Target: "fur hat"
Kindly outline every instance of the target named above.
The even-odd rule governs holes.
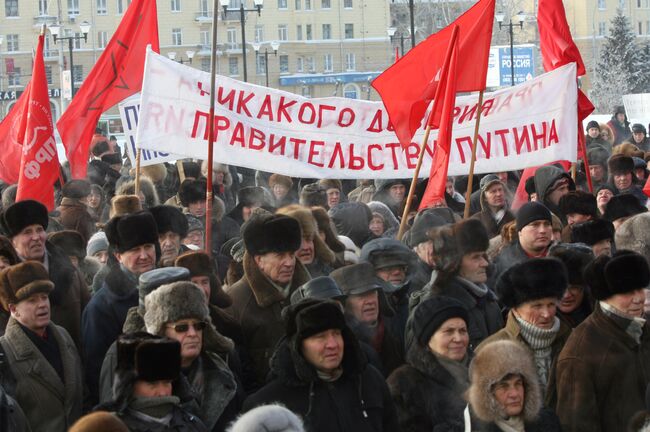
[[[116,373],[125,372],[133,372],[136,380],[151,382],[166,380],[173,381],[179,377],[181,366],[181,344],[177,341],[144,333],[120,335],[117,340],[117,358]]]
[[[574,213],[584,215],[589,215],[595,218],[598,216],[598,210],[596,201],[596,197],[592,194],[584,191],[576,190],[577,191],[572,191],[561,197],[559,203],[560,210],[565,216]]]
[[[110,218],[138,212],[143,210],[141,202],[137,195],[115,195],[111,200],[111,208],[109,214]]]
[[[117,252],[122,253],[141,245],[148,244],[158,245],[158,232],[156,222],[152,214],[146,211],[141,211],[136,213],[113,217],[105,226],[105,230],[109,245],[113,247]]]
[[[514,308],[528,302],[549,297],[558,298],[562,297],[568,285],[568,279],[567,270],[562,261],[554,258],[534,258],[526,260],[507,269],[499,278],[496,285],[496,291],[501,303],[510,308]]]
[[[636,252],[644,256],[650,261],[650,213],[645,212],[631,217],[620,225],[614,236],[614,231],[612,226],[612,237],[615,237],[615,241],[616,247],[620,250],[628,250]]]
[[[145,298],[145,311],[144,320],[147,332],[158,335],[163,335],[165,326],[168,323],[191,318],[204,321],[209,321],[209,312],[205,296],[202,290],[197,286],[190,282],[181,281],[163,285],[149,294]]]
[[[152,165],[141,167],[141,174],[149,178],[152,182],[156,183],[160,183],[164,181],[167,175],[167,170],[164,164],[156,164]]]
[[[419,244],[431,240],[431,238],[428,234],[432,229],[452,223],[454,223],[453,218],[451,222],[442,215],[438,214],[437,210],[441,210],[445,211],[450,209],[441,207],[439,208],[432,208],[417,214],[410,230],[409,230],[405,239],[410,248],[414,248]]]
[[[624,294],[638,289],[647,288],[650,283],[650,270],[646,258],[635,252],[624,250],[615,252],[612,257],[602,255],[593,260],[584,270],[584,280],[591,289],[593,296],[596,300],[605,300],[617,294]]]
[[[314,218],[316,220],[319,231],[323,232],[325,236],[325,242],[329,248],[331,250],[336,253],[345,252],[345,246],[338,238],[327,211],[322,207],[311,207],[311,211]]]
[[[521,343],[509,340],[501,340],[488,343],[481,347],[471,363],[469,372],[471,385],[467,392],[467,398],[473,411],[479,419],[485,422],[493,422],[507,417],[503,409],[495,399],[493,391],[496,384],[509,375],[520,375],[525,385],[525,400],[522,415],[525,422],[530,422],[536,419],[543,403],[540,386],[535,364],[529,350]]]
[[[188,207],[192,203],[198,202],[206,200],[207,183],[205,179],[185,179],[180,186],[178,194],[180,202],[184,207]]]
[[[551,247],[549,251],[549,257],[553,257],[563,262],[566,268],[569,284],[581,286],[585,284],[583,273],[585,267],[594,259],[594,255],[590,247],[583,244],[579,244],[559,243]]]
[[[151,179],[145,176],[141,176],[140,181],[140,191],[144,197],[143,208],[149,208],[160,204],[158,194],[155,186]],[[116,185],[116,195],[135,195],[136,186],[135,183],[135,179],[131,180],[126,180],[122,183],[118,182]]]
[[[309,183],[304,186],[301,190],[299,200],[300,204],[308,207],[319,206],[325,208],[327,207],[327,199],[326,190],[321,186],[317,183]]]
[[[632,157],[621,154],[615,154],[610,157],[608,161],[608,170],[611,175],[630,173],[634,171],[634,162]]]
[[[261,215],[250,218],[243,228],[243,237],[246,249],[251,256],[262,255],[271,252],[295,252],[300,248],[302,239],[301,236],[300,224],[297,220],[291,217],[283,215],[275,215],[267,216]]]
[[[50,281],[48,272],[41,263],[34,261],[25,261],[18,264],[3,269],[0,273],[0,302],[5,310],[9,312],[9,304],[16,304],[36,293],[44,293],[49,294],[54,288],[54,283]]]
[[[0,235],[0,255],[8,260],[9,265],[15,265],[21,261],[16,252],[11,241],[7,237]]]
[[[102,155],[101,157],[101,161],[106,163],[110,165],[122,164],[123,162],[120,152],[117,153],[107,153]]]
[[[72,230],[65,230],[63,231],[55,232],[48,234],[48,240],[52,243],[60,248],[69,256],[74,256],[81,260],[83,260],[86,256],[86,249],[84,240],[82,236],[79,232]]]
[[[605,211],[603,214],[603,219],[613,222],[618,219],[633,216],[637,214],[647,212],[647,208],[640,204],[639,199],[635,196],[629,193],[623,193],[625,194],[616,195],[610,199],[606,206]]]
[[[152,207],[149,211],[154,217],[159,235],[163,235],[170,231],[179,235],[182,240],[187,235],[188,229],[188,224],[187,219],[179,208],[169,205],[158,205],[160,206]]]
[[[413,329],[415,338],[421,346],[427,346],[433,334],[448,320],[454,318],[462,318],[467,324],[469,321],[469,315],[467,310],[464,305],[454,298],[443,296],[434,296],[425,300],[418,305],[413,312]]]
[[[16,202],[17,188],[17,184],[13,184],[6,187],[2,192],[2,209],[6,209],[10,206]]]
[[[61,190],[61,196],[65,198],[80,199],[87,197],[91,193],[90,184],[87,180],[74,179],[76,180],[71,180],[64,184]]]
[[[612,152],[612,156],[618,154],[630,157],[639,157],[643,158],[645,153],[635,145],[629,142],[625,142],[618,145],[613,148]]]
[[[601,241],[609,239],[613,241],[615,232],[612,222],[604,219],[596,219],[578,223],[577,223],[572,226],[571,233],[571,239],[572,243],[583,243],[592,246]]]
[[[190,281],[190,273],[188,269],[176,266],[178,267],[166,267],[154,269],[141,274],[138,279],[138,283],[139,305],[144,309],[144,300],[146,296],[161,286],[175,282],[182,281]]]
[[[185,178],[198,179],[202,174],[202,166],[198,163],[191,160],[183,160],[182,163],[183,170]],[[207,176],[207,169],[206,174]],[[206,166],[207,168],[207,163]]]
[[[232,302],[231,298],[223,291],[222,286],[217,276],[216,271],[213,265],[213,261],[207,253],[203,251],[188,251],[176,258],[175,265],[179,267],[183,267],[189,270],[190,274],[190,278],[197,276],[207,276],[210,280],[210,297],[209,302],[217,307],[224,308],[231,306]]]
[[[334,262],[336,257],[334,253],[321,238],[319,235],[318,225],[310,209],[297,204],[291,204],[293,205],[286,206],[277,210],[276,214],[282,214],[294,218],[299,222],[303,239],[312,239],[314,243],[314,249],[316,257],[325,264],[330,264]]]
[[[610,153],[604,148],[600,146],[591,148],[587,151],[587,155],[588,161],[590,166],[596,165],[600,165],[604,168],[607,168],[607,161],[610,155]]]
[[[75,422],[68,432],[129,432],[127,427],[118,416],[106,411],[96,411],[84,416]]]
[[[459,269],[464,255],[475,252],[486,252],[489,246],[489,238],[486,230],[482,223],[476,219],[467,219],[450,226],[445,226],[432,230],[430,234],[433,241],[433,251],[435,258],[436,268],[441,271],[448,274],[455,274]]]
[[[108,240],[104,231],[100,231],[92,235],[87,244],[86,249],[86,256],[94,256],[97,252],[108,250]]]
[[[40,225],[45,229],[47,229],[49,221],[47,208],[39,202],[34,200],[26,200],[17,202],[4,210],[1,219],[2,225],[9,238],[12,238],[21,232],[25,228],[31,225]]]
[[[337,329],[342,330],[346,328],[346,324],[341,305],[332,300],[325,300],[312,298],[308,298],[287,307],[283,313],[285,320],[285,333],[286,337],[295,337],[295,341],[299,346],[304,339],[324,331],[331,329]]]
[[[343,189],[341,180],[335,179],[322,179],[317,183],[326,191],[330,189],[337,189],[340,191],[344,190]]]
[[[240,416],[226,432],[268,432],[272,431],[283,432],[304,432],[304,428],[302,420],[294,413],[288,409],[278,404],[270,404],[257,407]]]
[[[292,181],[291,177],[290,177],[275,173],[270,176],[268,181],[269,185],[270,188],[273,189],[274,185],[277,184],[281,185],[287,188],[287,189],[291,189],[293,185],[293,181]]]

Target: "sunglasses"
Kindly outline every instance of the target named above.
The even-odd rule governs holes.
[[[204,330],[207,326],[207,322],[203,321],[200,321],[195,323],[184,323],[172,325],[167,325],[167,327],[173,328],[175,332],[180,333],[185,333],[189,330],[190,326],[196,331],[200,331]]]

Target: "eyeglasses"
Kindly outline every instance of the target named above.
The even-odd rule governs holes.
[[[207,322],[203,321],[199,321],[195,323],[184,323],[172,325],[166,325],[170,328],[173,328],[175,332],[180,333],[185,333],[189,330],[190,326],[196,331],[200,331],[204,330],[207,326]]]

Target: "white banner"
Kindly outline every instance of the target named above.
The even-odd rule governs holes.
[[[119,103],[118,108],[123,128],[126,141],[126,147],[128,156],[131,161],[132,166],[136,167],[136,156],[137,152],[136,137],[140,106],[140,100],[141,96],[140,93],[133,95]],[[141,161],[140,166],[145,166],[172,161],[183,158],[183,156],[152,150],[142,149],[141,154]]]
[[[650,94],[646,93],[642,94],[633,94],[623,95],[622,99],[628,119],[640,121],[650,119]]]
[[[388,116],[382,103],[338,98],[308,99],[295,94],[242,82],[218,75],[214,122],[216,138],[213,157],[218,162],[297,177],[353,179],[358,178],[407,178],[412,176],[424,130],[418,131],[411,145],[404,151],[389,128]],[[571,64],[514,87],[485,94],[477,150],[476,173],[507,171],[563,160],[576,161],[577,95],[575,65]],[[210,74],[183,65],[149,51],[147,56],[136,142],[143,148],[201,159],[207,158]],[[478,95],[457,97],[449,175],[461,175],[469,172]],[[421,171],[421,177],[428,177],[436,131],[430,136]]]

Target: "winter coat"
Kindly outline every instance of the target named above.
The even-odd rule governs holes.
[[[362,344],[364,351],[368,350],[372,350],[374,359],[378,359],[381,365],[380,371],[387,376],[404,363],[404,341],[399,339],[390,329],[387,323],[387,319],[381,316],[375,328],[372,329],[360,322],[350,315],[346,314],[346,323],[357,338]],[[378,332],[381,332],[381,341],[376,340]]]
[[[243,261],[245,275],[229,289],[228,293],[232,299],[233,303],[229,310],[241,329],[243,337],[243,348],[250,357],[258,384],[264,383],[269,370],[269,362],[276,344],[284,334],[285,330],[284,324],[281,314],[282,309],[290,303],[291,294],[310,279],[308,272],[297,259],[288,295],[285,299],[278,290],[261,271],[252,257],[246,251]]]
[[[514,215],[510,210],[507,210],[501,220],[497,223],[492,212],[488,207],[484,207],[480,212],[473,215],[472,218],[477,219],[482,223],[486,230],[489,238],[495,237],[501,233],[501,230],[504,225],[516,219]]]
[[[539,414],[536,420],[524,422],[525,432],[562,432],[563,430],[558,419],[558,417],[552,410],[546,409],[542,409]],[[472,417],[472,432],[503,432],[503,430],[494,423],[485,423]]]
[[[97,259],[92,257],[87,256],[79,262],[79,270],[81,273],[87,287],[91,286],[93,282],[94,277],[100,270],[103,266]]]
[[[430,281],[433,268],[419,258],[418,259],[414,266],[414,270],[412,274],[411,281],[411,292],[415,292],[419,291]]]
[[[614,114],[611,119],[607,124],[613,132],[614,143],[613,144],[614,146],[620,144],[624,141],[632,140],[632,133],[630,128],[630,124],[626,117],[622,125],[616,118],[616,114]]]
[[[423,432],[464,431],[464,425],[463,412],[467,404],[463,398],[463,394],[467,389],[469,384],[467,377],[463,380],[453,376],[429,349],[421,346],[417,343],[412,343],[407,356],[407,364],[400,367],[389,376],[387,382],[396,410],[402,432]]]
[[[559,356],[556,373],[556,384],[558,396],[556,410],[565,432],[601,432],[623,430],[635,412],[645,409],[645,392],[650,379],[650,323],[645,323],[640,345],[627,333],[619,323],[604,313],[600,306],[596,305],[594,312],[572,332]]]
[[[14,390],[9,390],[24,412],[32,432],[65,432],[82,414],[83,387],[81,362],[73,340],[63,327],[50,323],[47,328],[48,336],[55,339],[59,348],[63,369],[63,382],[55,370],[14,318],[10,318],[5,334],[0,339],[0,343],[5,354],[5,359],[11,376],[5,373],[1,378],[3,387],[9,389],[15,384]]]
[[[168,425],[162,424],[154,420],[151,420],[140,415],[136,412],[128,410],[118,415],[119,419],[125,424],[130,432],[206,432],[207,430],[198,417],[178,407],[174,407],[172,411],[172,416]]]
[[[380,373],[374,368],[368,365],[355,340],[348,330],[344,330],[344,357],[342,362],[343,374],[339,379],[333,382],[326,382],[319,379],[314,367],[308,363],[296,349],[292,338],[282,340],[272,359],[271,369],[274,376],[273,380],[245,401],[243,410],[247,411],[257,406],[278,401],[303,418],[306,430],[313,432],[382,432],[399,432],[399,427],[395,411],[386,383]]]
[[[28,422],[26,417],[20,406],[13,397],[11,397],[0,385],[0,430],[8,432],[29,432],[30,430]]]
[[[488,285],[491,287],[495,287],[499,276],[511,267],[525,261],[529,258],[519,243],[518,238],[510,244],[502,249],[502,250],[493,262],[493,266],[489,275]]]
[[[552,350],[551,355],[552,361],[545,393],[545,405],[553,410],[556,400],[555,373],[558,357],[571,333],[571,328],[560,320],[560,328],[556,337],[552,345]],[[521,335],[521,327],[511,310],[508,315],[505,327],[486,339],[476,348],[476,352],[480,351],[482,347],[493,341],[502,340],[510,340],[518,342],[530,350],[531,355],[533,355],[533,351],[525,340]]]
[[[82,203],[77,199],[69,198],[63,198],[60,205],[57,209],[59,212],[58,220],[66,230],[73,230],[79,232],[86,242],[96,232],[95,221],[88,211],[86,205]]]
[[[355,202],[348,202],[346,203],[341,203],[328,211],[330,217],[336,228],[336,232],[340,235],[348,237],[352,240],[357,247],[361,248],[363,245],[376,237],[369,229],[369,224],[372,217],[372,213],[367,205]]]
[[[108,349],[121,333],[129,308],[133,307],[138,305],[137,281],[121,270],[118,264],[114,265],[106,277],[101,289],[94,295],[83,314],[82,327],[85,367],[86,371],[85,377],[92,403],[98,403],[100,373],[103,361]]]

